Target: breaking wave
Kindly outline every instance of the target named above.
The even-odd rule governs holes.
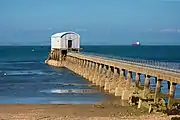
[[[57,73],[53,72],[50,73],[41,71],[42,70],[28,70],[30,71],[26,70],[24,71],[4,71],[6,72],[0,71],[0,75],[1,74],[5,76],[12,76],[25,75],[56,75],[54,74],[59,75],[63,75],[61,73]]]
[[[38,62],[32,61],[12,61],[10,62],[0,62],[0,64],[29,64],[36,63]],[[40,61],[39,63],[41,63]]]
[[[85,94],[89,93],[89,94],[93,93],[97,93],[99,91],[92,89],[54,89],[50,90],[44,90],[39,92],[52,93],[62,94],[65,93],[84,93],[82,94],[86,93]]]

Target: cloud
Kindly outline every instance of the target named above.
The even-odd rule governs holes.
[[[153,29],[149,28],[151,29],[148,29],[145,31],[149,32],[153,31]]]
[[[52,30],[52,28],[48,28],[48,30]]]
[[[163,32],[167,32],[176,33],[180,33],[180,29],[176,28],[167,28],[165,29],[161,29],[158,31]]]
[[[180,29],[178,29],[177,32],[180,33]]]
[[[161,0],[161,2],[180,2],[180,0]]]
[[[180,28],[164,28],[162,29],[146,29],[147,32],[155,32],[168,33],[180,33]]]

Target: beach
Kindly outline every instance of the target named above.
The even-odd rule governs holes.
[[[0,105],[0,119],[3,120],[122,120],[146,120],[170,120],[170,119],[175,116],[167,116],[160,114],[148,114],[147,111],[133,107],[125,107],[116,105],[108,104],[100,104],[102,105],[94,104],[95,105],[87,104],[80,104],[76,105],[70,104],[53,104],[55,105],[35,104],[30,105],[24,104],[12,104],[10,105]]]

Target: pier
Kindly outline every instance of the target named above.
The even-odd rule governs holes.
[[[159,67],[143,63],[138,63],[138,62],[119,59],[110,58],[97,55],[93,55],[82,53],[80,51],[80,37],[77,33],[71,32],[64,32],[62,33],[57,33],[51,37],[51,49],[48,57],[45,61],[46,64],[57,67],[64,67],[72,71],[86,79],[92,82],[92,84],[96,85],[102,88],[107,92],[115,96],[119,96],[121,100],[128,101],[130,105],[137,105],[138,108],[145,107],[149,109],[149,112],[156,111],[161,111],[171,109],[176,105],[176,108],[180,103],[178,98],[175,99],[174,97],[176,90],[176,85],[180,83],[180,71],[164,67]],[[168,89],[168,93],[161,93],[161,87],[162,81],[167,81]],[[150,88],[150,83],[152,82],[151,77],[153,77],[155,81],[154,81],[156,85],[155,89]],[[146,77],[143,83],[140,76]],[[165,103],[165,97],[169,101]]]

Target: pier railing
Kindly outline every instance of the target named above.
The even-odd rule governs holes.
[[[111,60],[118,61],[122,63],[126,63],[136,65],[152,68],[157,69],[173,72],[178,73],[180,73],[180,63],[166,62],[162,62],[154,60],[147,60],[138,58],[134,58],[122,57],[109,55],[94,53],[84,52],[80,52],[80,54],[86,54],[84,55],[94,56],[105,59]]]

